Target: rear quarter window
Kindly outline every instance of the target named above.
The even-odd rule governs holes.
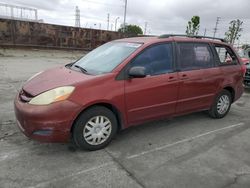
[[[215,46],[215,49],[217,53],[219,61],[219,65],[231,65],[238,64],[238,60],[236,55],[235,54],[229,47],[223,46]]]

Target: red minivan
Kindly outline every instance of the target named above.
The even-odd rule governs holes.
[[[50,69],[35,75],[26,82],[14,100],[15,112],[18,126],[25,135],[36,140],[48,142],[66,142],[72,140],[80,149],[95,150],[103,148],[108,144],[119,130],[157,119],[177,116],[199,111],[207,111],[212,118],[223,118],[228,112],[232,103],[241,97],[243,90],[243,82],[244,70],[240,59],[231,46],[226,43],[221,39],[213,39],[209,38],[167,35],[163,35],[159,37],[148,37],[130,38],[113,41],[105,44],[92,51],[85,56],[75,62],[61,67]]]

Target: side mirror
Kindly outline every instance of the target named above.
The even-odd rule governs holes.
[[[133,67],[129,69],[129,73],[128,73],[131,78],[141,78],[146,77],[146,71],[145,67],[138,66],[134,66],[136,67]]]

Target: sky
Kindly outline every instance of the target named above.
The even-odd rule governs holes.
[[[199,35],[203,35],[206,29],[206,36],[213,36],[214,29],[217,17],[220,17],[216,37],[224,38],[224,34],[228,29],[230,20],[239,19],[243,21],[243,31],[239,43],[250,43],[250,0],[190,0],[127,0],[127,15],[126,22],[129,24],[135,24],[140,26],[145,31],[145,24],[147,21],[147,27],[146,34],[156,35],[165,34],[184,34],[186,29],[187,22],[195,15],[201,16]],[[43,20],[46,23],[74,26],[75,24],[75,7],[78,6],[80,10],[80,17],[81,27],[100,29],[107,29],[107,14],[110,14],[110,21],[109,30],[115,30],[115,21],[117,18],[117,29],[123,22],[124,14],[125,0],[38,0],[0,0],[0,3],[5,3],[13,5],[27,6],[38,10],[38,18]],[[4,14],[4,10],[0,10],[0,14]]]

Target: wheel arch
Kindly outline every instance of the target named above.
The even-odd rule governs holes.
[[[229,91],[231,93],[232,97],[232,104],[234,102],[235,98],[235,92],[234,88],[230,86],[227,86],[222,89]]]
[[[114,105],[110,103],[106,102],[97,102],[99,103],[94,103],[89,105],[80,111],[76,117],[73,121],[72,125],[71,126],[70,130],[71,134],[74,128],[74,125],[77,120],[81,114],[82,114],[87,110],[93,107],[97,106],[101,106],[106,108],[112,111],[114,114],[117,120],[118,124],[118,131],[122,130],[124,127],[124,122],[125,120],[120,110]]]

